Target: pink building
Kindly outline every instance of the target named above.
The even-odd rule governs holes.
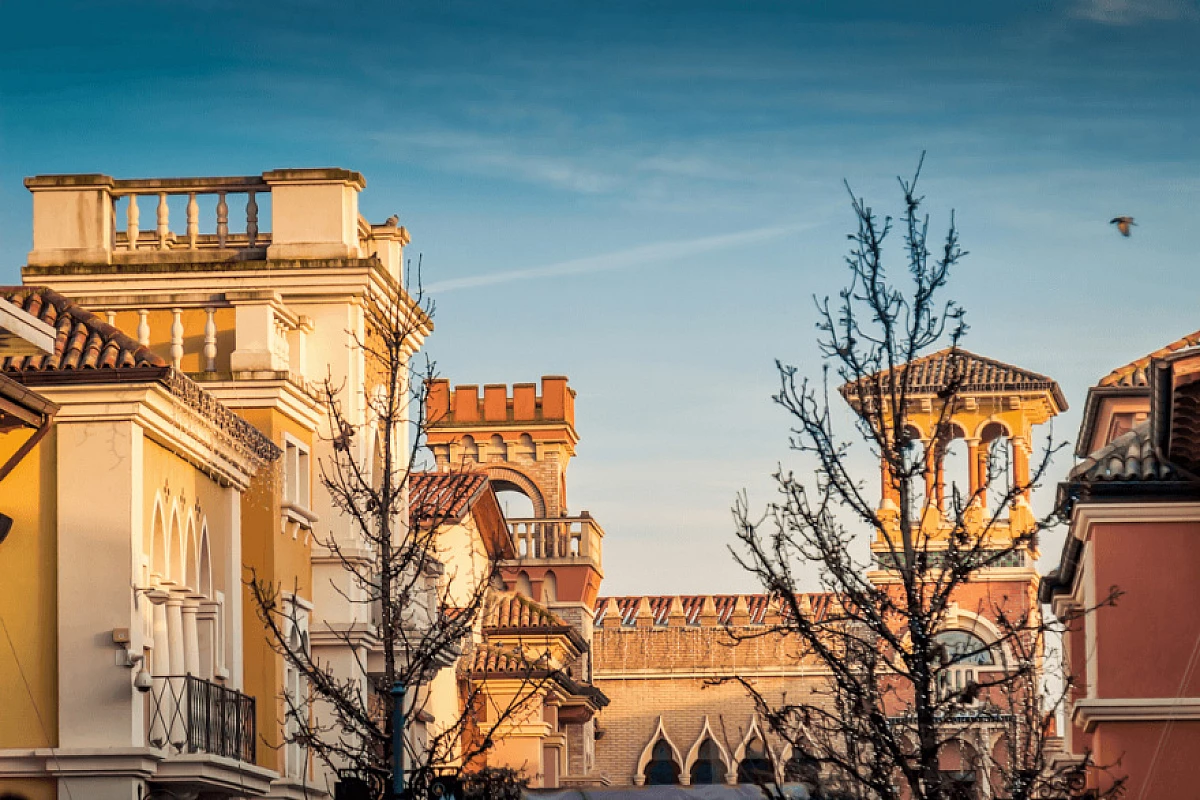
[[[1125,797],[1138,799],[1200,797],[1200,477],[1200,346],[1200,331],[1107,375],[1089,391],[1076,452],[1082,460],[1059,490],[1069,512],[1070,528],[1059,566],[1042,582],[1041,597],[1064,621],[1102,602],[1113,591],[1120,592],[1117,602],[1071,621],[1065,648],[1074,677],[1066,728],[1068,749],[1077,756],[1089,755],[1088,787],[1104,791],[1123,778]]]

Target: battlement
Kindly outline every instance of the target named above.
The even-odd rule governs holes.
[[[485,428],[495,426],[505,427],[521,423],[564,423],[573,433],[575,417],[574,405],[575,391],[568,386],[568,378],[561,376],[542,376],[541,381],[541,394],[537,395],[537,383],[514,383],[510,392],[506,384],[489,384],[484,386],[481,398],[478,385],[457,385],[451,390],[449,380],[439,379],[431,381],[428,402],[428,418],[432,427],[448,427]]]

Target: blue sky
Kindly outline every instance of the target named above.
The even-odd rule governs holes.
[[[1200,204],[1200,5],[1182,0],[1066,0],[1052,3],[656,2],[249,3],[211,0],[173,3],[9,3],[0,9],[0,269],[14,283],[30,242],[29,200],[20,180],[36,173],[99,171],[120,177],[253,173],[284,166],[345,166],[367,175],[361,211],[375,222],[397,212],[412,233],[438,301],[437,330],[428,347],[446,377],[461,383],[513,382],[566,373],[576,389],[581,444],[570,472],[569,505],[591,511],[606,528],[606,593],[729,591],[753,588],[724,551],[732,536],[728,505],[743,486],[758,503],[770,498],[769,474],[786,453],[787,419],[770,402],[776,356],[817,373],[811,296],[837,292],[851,219],[842,178],[882,210],[896,209],[895,179],[928,150],[924,187],[936,224],[954,207],[969,255],[954,284],[972,326],[967,348],[1056,377],[1074,408],[1055,425],[1058,438],[1073,438],[1086,388],[1108,370],[1200,326],[1192,224]],[[1106,223],[1117,213],[1138,217],[1134,237],[1122,240]]]

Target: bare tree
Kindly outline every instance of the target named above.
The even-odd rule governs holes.
[[[739,543],[733,554],[781,605],[781,622],[753,635],[779,635],[795,643],[796,658],[828,677],[823,686],[773,706],[747,684],[774,733],[790,744],[796,762],[819,768],[827,796],[939,800],[981,796],[1014,798],[1065,797],[1080,766],[1058,758],[1056,721],[1072,678],[1058,674],[1052,643],[1064,622],[1047,621],[1029,591],[999,597],[966,591],[984,569],[1031,563],[1040,532],[1058,521],[1055,513],[1037,519],[1026,502],[1031,489],[1040,484],[1058,447],[1049,438],[1023,480],[1005,480],[1000,452],[989,453],[978,485],[946,491],[939,477],[946,444],[954,438],[954,419],[967,405],[974,357],[959,346],[967,330],[961,305],[943,297],[952,273],[964,257],[953,215],[941,242],[930,241],[928,219],[916,190],[921,165],[911,180],[898,179],[905,207],[897,223],[903,238],[904,271],[894,275],[885,269],[884,246],[894,226],[850,192],[857,225],[847,259],[849,283],[836,298],[818,299],[818,346],[826,366],[817,381],[801,377],[795,367],[778,363],[781,385],[774,399],[791,415],[790,447],[816,467],[809,479],[781,468],[775,476],[780,497],[762,514],[752,513],[743,495],[734,508]],[[996,634],[988,640],[947,634],[960,603],[993,622]],[[852,442],[870,451],[882,466],[883,503],[854,466]],[[810,613],[801,590],[811,574],[831,599],[821,616]],[[831,379],[854,412],[854,431],[840,423],[830,395]],[[934,354],[938,369],[909,367]],[[914,408],[921,414],[921,433],[913,425]]]
[[[421,796],[432,783],[480,766],[498,728],[519,720],[537,706],[533,702],[552,673],[541,654],[516,649],[503,654],[509,678],[521,679],[522,687],[503,708],[489,707],[476,662],[487,662],[479,631],[490,593],[497,586],[499,561],[513,555],[507,533],[493,551],[450,549],[443,541],[443,533],[458,520],[462,508],[486,477],[470,472],[440,473],[418,497],[412,490],[416,478],[429,477],[425,443],[428,392],[436,373],[432,360],[416,360],[414,351],[431,327],[433,305],[420,288],[418,267],[414,294],[368,301],[364,334],[355,337],[367,367],[364,422],[356,423],[347,408],[355,400],[330,378],[319,389],[333,455],[319,460],[319,482],[339,514],[350,521],[350,535],[322,537],[317,543],[335,558],[344,579],[330,582],[347,603],[369,609],[368,646],[362,646],[363,630],[331,630],[351,656],[351,669],[319,659],[309,648],[300,610],[280,585],[254,573],[248,581],[252,600],[272,647],[299,676],[300,690],[283,693],[285,746],[298,747],[347,780],[359,781],[374,798],[392,797],[393,686],[404,686],[404,781],[414,796]],[[452,672],[460,713],[427,726],[431,680],[444,669]]]

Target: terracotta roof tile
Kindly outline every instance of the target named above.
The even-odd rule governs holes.
[[[473,501],[488,483],[485,473],[465,472],[419,472],[410,474],[409,494],[410,514],[414,522],[441,522],[461,519]]]
[[[1146,387],[1149,382],[1149,368],[1151,361],[1157,358],[1161,358],[1186,348],[1200,345],[1200,331],[1196,331],[1176,340],[1149,354],[1114,370],[1100,380],[1097,385],[1104,387]]]
[[[8,372],[30,372],[151,368],[168,368],[169,363],[120,330],[51,289],[37,286],[0,286],[0,297],[56,329],[53,354],[42,356],[8,357],[0,359],[0,370]]]
[[[645,596],[652,613],[654,626],[665,626],[669,624],[669,611],[672,599],[678,598],[687,625],[698,625],[704,601],[708,597],[712,598],[716,611],[717,625],[730,625],[738,597],[744,599],[748,609],[751,625],[763,624],[769,611],[773,605],[778,608],[779,604],[773,604],[770,597],[764,594],[746,595],[713,595]],[[610,599],[614,605],[624,627],[636,625],[636,615],[642,596],[626,596],[622,597],[601,597],[596,600],[594,625],[601,627]],[[823,618],[828,611],[829,594],[812,593],[803,596],[810,604],[817,619]]]
[[[1065,410],[1068,405],[1057,383],[1049,377],[967,351],[961,348],[946,348],[934,353],[917,358],[898,369],[913,371],[909,389],[910,395],[936,394],[942,391],[954,380],[960,380],[960,392],[1047,391],[1051,393],[1060,407]],[[854,401],[853,382],[842,386],[839,391],[849,400]]]

